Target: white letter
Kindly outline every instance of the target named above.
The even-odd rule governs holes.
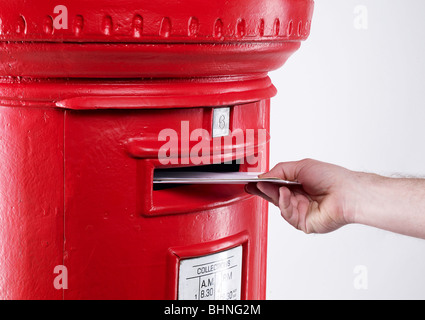
[[[196,317],[197,312],[199,307],[192,307],[193,313],[192,317]]]
[[[247,147],[246,153],[251,155],[246,158],[246,160],[249,165],[247,172],[260,172],[265,170],[265,166],[266,164],[260,161],[262,153],[265,149],[267,142],[267,130],[263,129],[258,129],[257,140],[257,145],[255,142],[255,129],[246,129],[246,149]]]
[[[213,142],[213,164],[218,164],[222,163],[223,156],[221,148],[221,143],[222,137],[212,138]]]
[[[245,141],[244,132],[243,130],[238,128],[239,129],[234,129],[231,134],[232,140],[232,147],[236,155],[237,159],[237,164],[244,164],[246,152],[245,154]],[[233,137],[235,137],[235,144],[233,144]]]
[[[356,265],[353,271],[354,274],[358,274],[357,275],[354,279],[353,284],[355,289],[359,290],[364,289],[364,290],[368,289],[368,276],[367,267],[363,265]]]
[[[180,149],[181,153],[180,155],[181,159],[181,164],[189,164],[189,150],[189,138],[190,140],[189,131],[189,121],[181,121],[181,151]]]
[[[209,306],[208,314],[215,314],[215,305],[209,305],[208,308]]]
[[[55,277],[53,282],[54,288],[58,290],[63,289],[68,289],[68,272],[67,268],[63,265],[56,265],[54,269],[54,273],[57,274],[59,273],[59,275]]]
[[[210,143],[208,131],[201,128],[199,128],[192,131],[190,135],[190,141],[199,141],[199,142],[191,148],[190,153],[190,157],[191,161],[194,165],[205,164],[210,164],[210,158],[211,156],[209,151],[210,149]],[[199,138],[201,138],[200,142]]]
[[[53,25],[55,29],[68,29],[68,11],[66,6],[62,5],[57,5],[54,9],[54,13],[59,15],[54,18]]]
[[[364,30],[368,29],[368,10],[366,6],[364,5],[358,5],[354,8],[354,12],[355,16],[353,24],[354,24],[354,28],[358,30]]]
[[[168,136],[170,138],[168,142],[161,146],[158,152],[158,159],[162,165],[173,164],[178,164],[178,135],[176,131],[172,129],[168,128],[160,131],[158,138],[158,141],[166,141]],[[166,155],[169,149],[169,156]]]

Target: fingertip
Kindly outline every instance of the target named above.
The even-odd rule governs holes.
[[[279,200],[283,202],[281,203],[287,207],[290,203],[291,192],[287,187],[283,186],[279,188]]]
[[[267,172],[261,173],[263,174],[258,175],[258,178],[273,178],[271,177],[275,178],[279,178],[278,177],[273,170],[273,169]]]
[[[292,216],[292,210],[291,195],[291,191],[286,187],[280,187],[279,190],[279,206],[283,218],[288,221]]]
[[[283,164],[284,163],[279,163],[277,164],[267,172],[265,172],[259,175],[258,177],[261,178],[272,178],[270,177],[278,178],[280,177],[282,172],[281,167]]]
[[[248,184],[244,185],[244,191],[249,194],[251,194],[250,190],[249,192]]]
[[[263,173],[258,175],[259,180],[260,179],[265,178],[267,178],[267,174],[270,172],[265,172]]]
[[[256,183],[249,183],[244,186],[245,193],[246,191],[249,194],[256,195],[258,190],[257,186],[256,188]]]

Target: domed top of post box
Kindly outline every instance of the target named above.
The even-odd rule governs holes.
[[[280,67],[287,59],[309,35],[313,6],[313,0],[217,0],[211,1],[189,0],[157,0],[153,1],[115,0],[79,0],[54,2],[50,1],[21,1],[0,0],[0,59],[0,76],[113,78],[217,76],[266,72]]]

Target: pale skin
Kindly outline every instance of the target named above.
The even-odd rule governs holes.
[[[325,233],[333,231],[347,224],[356,223],[362,224],[406,235],[425,239],[425,179],[399,178],[393,178],[385,177],[374,174],[351,171],[339,166],[310,159],[305,159],[300,161],[279,163],[272,169],[259,177],[275,177],[300,182],[303,187],[286,187],[271,183],[263,182],[248,184],[245,189],[249,193],[260,196],[279,207],[283,218],[296,228],[306,233]]]

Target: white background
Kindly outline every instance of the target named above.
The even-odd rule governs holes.
[[[373,172],[385,175],[409,175],[425,177],[425,0],[316,0],[310,37],[282,68],[270,74],[279,94],[272,99],[271,124],[271,165],[284,161],[297,160],[308,157],[341,165],[353,170]],[[271,205],[269,215],[267,299],[425,299],[425,241],[359,225],[349,225],[326,235],[307,235],[294,229],[281,218],[279,210]],[[368,25],[366,30],[359,30],[354,27],[356,5],[365,5],[368,11]],[[367,267],[367,289],[355,289],[354,282],[356,275],[354,269],[359,265]]]

